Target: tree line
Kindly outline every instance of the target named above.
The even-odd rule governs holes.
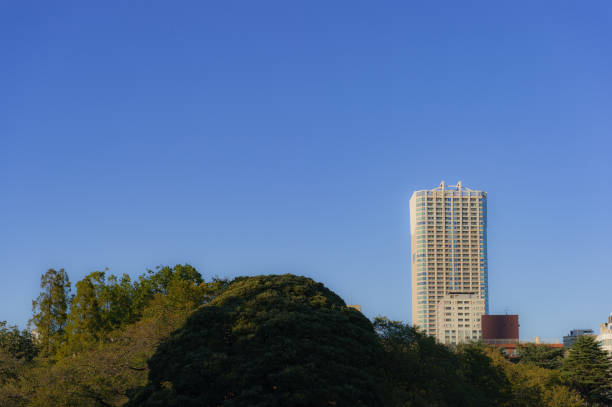
[[[150,270],[133,280],[127,275],[115,276],[105,271],[92,272],[72,286],[65,269],[50,269],[41,276],[41,292],[33,302],[31,329],[22,330],[0,322],[0,406],[161,406],[440,406],[567,407],[612,405],[612,361],[592,337],[581,337],[569,351],[533,345],[522,347],[519,360],[509,360],[499,349],[476,343],[447,348],[411,325],[381,317],[370,321],[359,312],[347,307],[341,298],[318,282],[290,274],[227,279],[211,278],[207,282],[195,268],[187,264]]]
[[[120,278],[102,271],[92,272],[76,283],[76,293],[72,295],[71,285],[68,275],[64,270],[49,269],[41,278],[41,293],[33,302],[33,316],[31,320],[41,353],[46,356],[64,356],[86,349],[97,343],[104,342],[109,334],[115,330],[139,320],[146,308],[155,298],[162,299],[170,305],[185,310],[204,303],[227,281],[216,278],[205,284],[200,273],[191,265],[178,265],[173,268],[169,267],[161,267],[156,270],[149,270],[133,282],[128,274],[123,274]]]

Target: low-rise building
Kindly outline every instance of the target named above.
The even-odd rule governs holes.
[[[519,329],[518,314],[505,315],[484,315],[482,318],[482,338],[485,343],[492,344],[505,344],[518,342],[519,338]]]
[[[576,342],[579,337],[584,335],[595,336],[594,331],[591,329],[575,329],[570,331],[569,335],[564,336],[563,339],[563,344],[565,348],[568,348],[572,346]]]
[[[542,339],[536,336],[534,339],[530,340],[503,341],[494,343],[494,347],[495,346],[503,350],[507,357],[514,360],[520,358],[521,349],[530,345],[541,346],[547,347],[555,349],[563,349],[564,347],[562,343],[557,339]]]
[[[507,355],[512,358],[518,357],[519,341],[519,329],[518,314],[509,315],[482,315],[482,339],[485,343],[502,348]]]
[[[463,343],[475,342],[481,340],[481,318],[485,312],[485,299],[475,292],[450,292],[444,295],[438,303],[436,317],[436,338],[438,342],[449,345],[455,345]]]

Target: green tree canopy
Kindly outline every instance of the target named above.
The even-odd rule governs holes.
[[[540,367],[548,369],[557,369],[561,368],[563,358],[564,350],[563,348],[554,348],[544,345],[528,344],[519,348],[520,363],[528,363]]]
[[[235,279],[221,295],[194,312],[185,325],[160,346],[150,361],[149,385],[131,402],[135,406],[349,406],[353,407],[382,405],[376,367],[382,352],[371,324],[361,313],[347,307],[342,299],[321,284],[307,278],[286,274]]]
[[[28,330],[19,330],[17,326],[7,326],[6,321],[0,321],[0,350],[17,359],[23,359],[30,362],[38,353],[32,333]]]
[[[64,339],[65,329],[68,317],[68,312],[69,298],[71,286],[67,273],[62,268],[58,271],[50,268],[46,273],[41,276],[41,292],[37,299],[33,301],[33,317],[31,322],[35,325],[37,333],[42,349],[46,354],[50,354],[61,345]]]
[[[531,363],[514,363],[507,360],[505,356],[497,349],[489,348],[484,350],[491,359],[494,365],[502,370],[510,384],[511,397],[505,406],[512,407],[584,407],[584,402],[576,392],[563,383],[559,370],[548,369],[539,367]]]
[[[606,352],[602,350],[599,343],[592,336],[584,335],[578,338],[576,342],[570,349],[569,354],[563,363],[562,370],[563,377],[567,380],[571,387],[577,391],[590,405],[599,405],[608,406],[612,404],[612,361]]]
[[[73,352],[81,348],[99,340],[105,330],[104,320],[98,299],[100,289],[99,287],[104,284],[104,273],[96,272],[87,276],[76,284],[77,293],[72,302],[67,325],[67,341],[70,348]]]
[[[501,370],[492,365],[491,359],[478,346],[463,346],[455,353],[449,348],[436,342],[434,338],[423,333],[417,329],[398,321],[392,321],[386,318],[379,317],[374,320],[374,326],[385,351],[383,359],[384,373],[387,383],[388,404],[394,406],[435,407],[452,407],[500,406],[507,400],[509,385]]]
[[[71,304],[65,336],[65,344],[49,357],[37,358],[30,362],[23,354],[16,332],[27,340],[27,330],[21,333],[0,323],[0,406],[23,407],[80,407],[123,406],[134,391],[146,385],[148,373],[147,361],[153,354],[159,343],[167,338],[170,333],[182,326],[187,318],[196,307],[210,301],[227,287],[227,281],[215,278],[206,284],[194,267],[178,265],[174,267],[159,268],[159,274],[151,271],[140,277],[135,284],[125,275],[119,279],[104,272],[96,271],[86,276],[76,284],[77,293]],[[164,287],[162,291],[153,287]],[[135,297],[143,301],[134,301]]]
[[[225,280],[214,279],[209,283],[205,283],[199,272],[188,264],[171,267],[160,267],[155,271],[150,270],[133,283],[128,275],[124,274],[120,279],[111,274],[107,275],[105,271],[94,271],[75,284],[77,292],[72,300],[66,330],[64,345],[57,352],[58,357],[73,355],[107,339],[112,331],[139,320],[152,302],[160,301],[183,311],[188,312],[209,300],[227,284]]]

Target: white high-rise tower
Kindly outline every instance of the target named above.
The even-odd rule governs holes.
[[[412,323],[418,326],[428,334],[436,336],[438,320],[438,304],[445,296],[456,293],[467,294],[484,301],[484,313],[488,314],[489,303],[488,296],[487,231],[487,192],[473,190],[463,187],[461,181],[454,185],[446,185],[443,180],[439,187],[429,190],[422,190],[414,192],[410,200],[411,253],[412,275]],[[470,324],[471,330],[474,324]]]

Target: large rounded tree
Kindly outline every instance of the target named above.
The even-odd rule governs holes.
[[[150,361],[149,385],[132,400],[131,406],[143,406],[375,406],[382,405],[377,363],[381,350],[371,323],[359,312],[349,308],[338,295],[311,279],[287,274],[236,279],[223,294],[199,309],[191,316],[185,325],[160,346]]]

